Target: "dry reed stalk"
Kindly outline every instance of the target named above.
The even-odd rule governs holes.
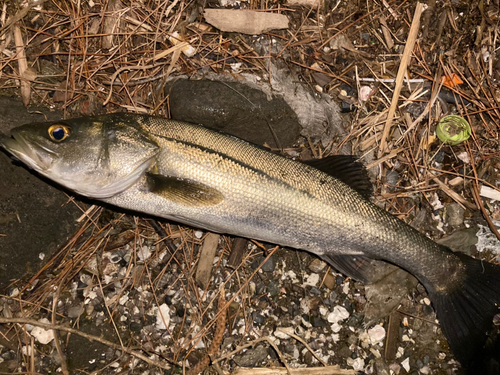
[[[403,80],[407,73],[407,69],[419,30],[420,20],[421,15],[424,9],[424,5],[421,3],[417,3],[412,22],[399,67],[396,79],[396,84],[393,95],[391,105],[389,111],[387,120],[383,131],[379,148],[379,152],[383,153],[386,152],[387,139],[390,131],[396,110],[398,106],[399,98],[401,90],[403,84]]]

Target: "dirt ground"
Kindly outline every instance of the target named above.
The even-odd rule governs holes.
[[[498,204],[500,61],[497,57],[499,8],[498,1],[319,1],[301,2],[113,0],[69,1],[7,1],[0,12],[0,133],[23,123],[123,111],[146,113],[208,125],[301,161],[342,153],[354,153],[367,168],[374,188],[373,202],[449,248],[499,264]],[[266,368],[279,367],[286,373],[354,374],[456,374],[462,370],[450,351],[426,291],[412,276],[395,267],[379,264],[377,281],[366,286],[341,274],[311,254],[255,241],[214,234],[156,218],[146,217],[77,197],[27,170],[5,153],[0,153],[0,312],[0,372],[93,374],[260,373]],[[249,22],[208,9],[256,10]],[[461,116],[469,125],[438,125],[446,115]],[[208,266],[209,279],[200,279],[197,270]],[[261,15],[274,15],[261,21]]]

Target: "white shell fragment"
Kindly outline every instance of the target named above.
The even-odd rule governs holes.
[[[161,330],[166,330],[170,322],[170,309],[166,304],[162,304],[157,311],[156,318],[156,327]]]
[[[46,330],[40,327],[34,327],[30,332],[33,337],[39,342],[42,344],[47,344],[50,342],[54,339],[54,335],[52,330]],[[48,319],[44,318],[38,321],[49,324],[50,322]]]
[[[288,28],[288,19],[285,15],[281,14],[242,10],[220,9],[205,9],[204,15],[207,23],[222,31],[229,32],[238,32],[246,34],[255,35],[261,34],[268,31],[278,29],[284,29]]]
[[[307,278],[304,283],[305,286],[317,286],[320,280],[320,278],[319,274],[315,273],[311,273]]]
[[[359,357],[355,359],[349,358],[347,359],[347,363],[350,367],[351,365],[355,371],[360,371],[364,370],[365,364],[363,359]]]
[[[409,372],[410,370],[409,357],[406,358],[406,359],[401,362],[401,366],[407,371],[405,372]]]
[[[385,328],[379,325],[377,325],[367,331],[371,342],[372,344],[376,344],[380,342],[385,338],[386,334]]]
[[[290,335],[288,333],[288,332],[293,334],[294,332],[294,331],[293,327],[280,327],[279,329],[275,330],[276,331],[272,334],[276,337],[282,339],[289,339],[290,337]]]
[[[333,312],[331,312],[328,316],[327,320],[331,323],[337,323],[348,318],[350,314],[349,313],[344,307],[338,305],[334,307]]]

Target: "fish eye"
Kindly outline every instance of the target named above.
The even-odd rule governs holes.
[[[71,129],[69,126],[60,124],[56,124],[49,127],[48,132],[49,136],[53,141],[57,142],[61,142],[68,138],[71,134]]]

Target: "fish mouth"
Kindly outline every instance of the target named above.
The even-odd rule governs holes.
[[[4,148],[8,152],[31,168],[40,172],[45,172],[49,170],[55,159],[58,158],[57,154],[53,151],[35,142],[29,142],[21,131],[17,131],[13,130],[11,133],[11,137],[4,135],[0,135],[0,146]]]

